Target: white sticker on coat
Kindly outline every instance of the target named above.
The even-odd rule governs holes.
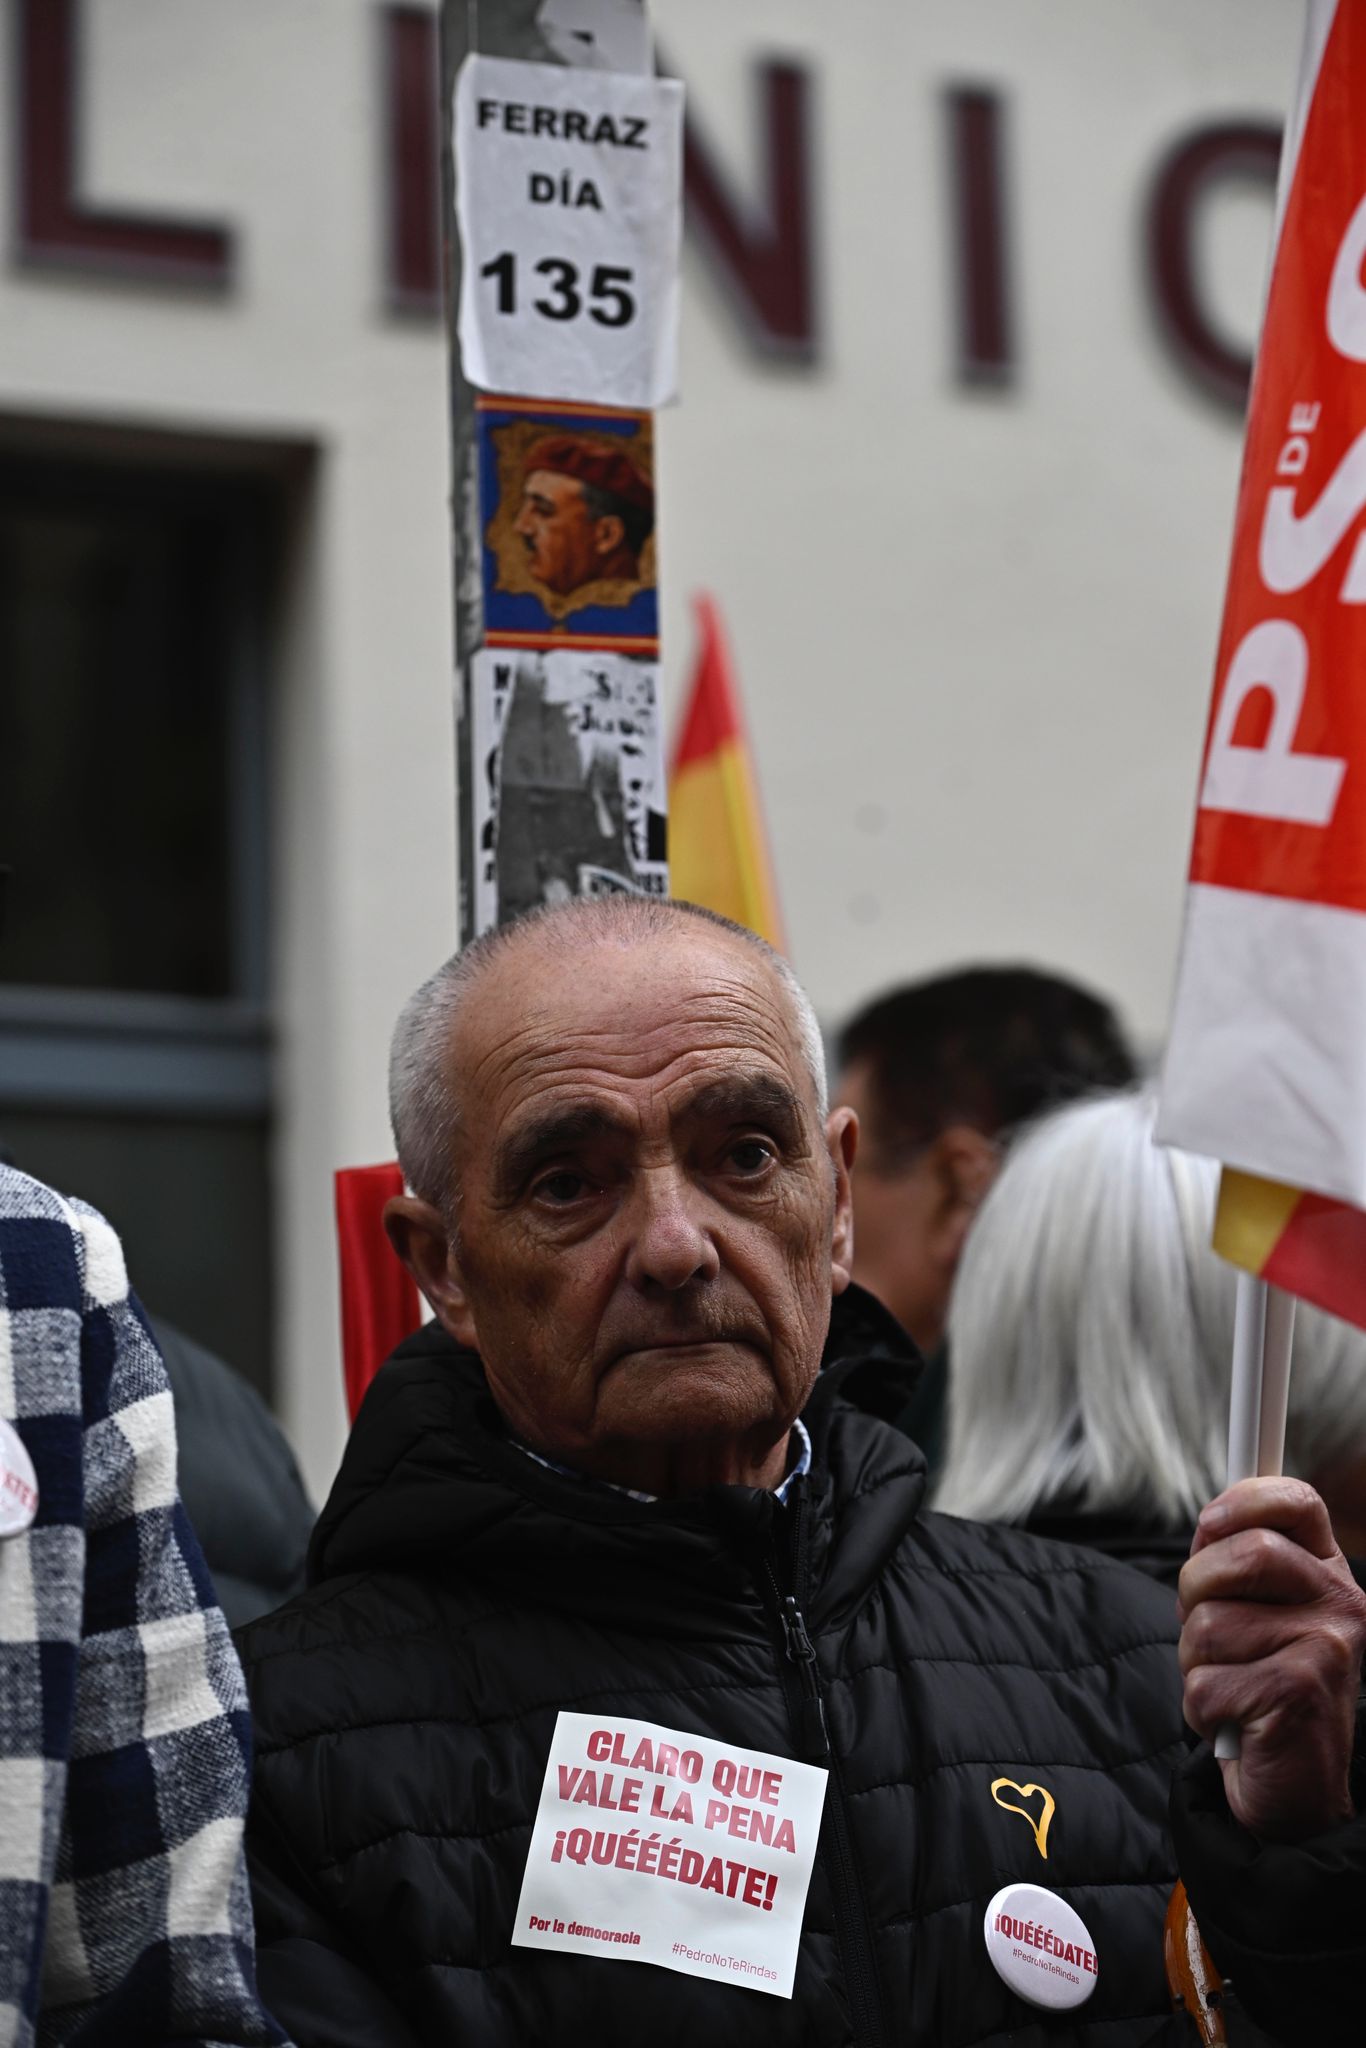
[[[790,1997],[828,1775],[823,1768],[632,1718],[560,1712],[553,1737],[518,1906],[512,1944],[612,1959],[628,1959]]]

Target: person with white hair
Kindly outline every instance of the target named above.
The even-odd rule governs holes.
[[[1128,1090],[1076,1103],[1045,1115],[1017,1139],[969,1234],[948,1318],[953,1356],[948,1451],[935,1505],[949,1514],[1016,1524],[1056,1539],[1086,1543],[1176,1583],[1199,1512],[1224,1484],[1236,1272],[1210,1248],[1219,1164],[1154,1142],[1155,1099],[1148,1090]],[[1366,1334],[1304,1305],[1297,1309],[1285,1469],[1309,1480],[1325,1498],[1343,1551],[1359,1556],[1366,1541]]]

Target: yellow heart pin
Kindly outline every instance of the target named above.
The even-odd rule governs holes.
[[[1029,1822],[1041,1857],[1047,1861],[1047,1836],[1055,1808],[1054,1796],[1041,1785],[1031,1782],[1022,1786],[1004,1775],[991,1782],[992,1799],[1003,1809],[1018,1814]],[[1001,1795],[1004,1789],[1018,1793],[1023,1800],[1040,1794],[1043,1803],[1041,1818],[1036,1821],[1028,1809]]]

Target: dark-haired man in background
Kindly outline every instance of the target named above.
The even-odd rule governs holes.
[[[1020,966],[977,966],[893,988],[857,1012],[840,1033],[836,1101],[857,1111],[862,1138],[853,1184],[855,1232],[854,1276],[895,1315],[925,1355],[926,1367],[898,1423],[924,1451],[933,1477],[942,1457],[947,1377],[944,1332],[955,1273],[971,1218],[996,1176],[1002,1138],[1044,1110],[1093,1092],[1127,1085],[1137,1077],[1136,1062],[1113,1010],[1105,1001],[1063,977]]]

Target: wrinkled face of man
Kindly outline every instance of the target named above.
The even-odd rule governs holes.
[[[757,1454],[783,1442],[815,1379],[834,1294],[847,1284],[852,1117],[840,1111],[824,1130],[788,998],[761,955],[705,927],[633,942],[594,937],[569,951],[534,934],[490,965],[457,1026],[452,1054],[461,1118],[456,1144],[458,1307],[441,1320],[481,1355],[491,1391],[511,1429],[527,1442],[584,1471],[629,1472],[632,1447],[743,1444]]]
[[[555,472],[535,469],[525,480],[523,497],[514,528],[524,546],[531,575],[562,596],[600,575],[606,536],[599,530],[610,523],[593,516],[580,483],[574,478]],[[619,521],[612,521],[613,541],[619,540]]]

